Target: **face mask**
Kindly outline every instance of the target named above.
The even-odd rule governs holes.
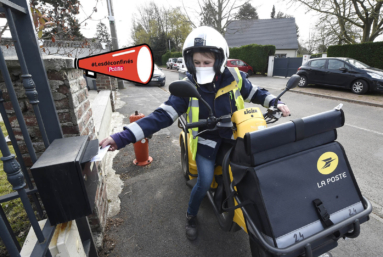
[[[213,67],[196,67],[196,78],[198,83],[201,84],[211,83],[212,82],[215,75],[215,72]]]

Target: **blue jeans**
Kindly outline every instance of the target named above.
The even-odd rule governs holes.
[[[213,179],[214,173],[215,160],[211,160],[197,153],[196,158],[196,163],[198,171],[197,183],[195,185],[192,190],[190,197],[187,213],[190,215],[196,216],[198,212],[201,203],[207,192],[210,188]]]

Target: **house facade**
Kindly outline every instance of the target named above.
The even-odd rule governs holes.
[[[275,45],[276,49],[275,56],[276,58],[287,57],[297,57],[298,43],[295,18],[285,18],[283,19],[269,19],[247,20],[239,20],[231,21],[226,30],[225,37],[228,43],[229,47],[238,47],[251,44],[268,45]]]

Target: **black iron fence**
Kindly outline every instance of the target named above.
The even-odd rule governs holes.
[[[39,51],[39,47],[27,0],[0,0],[0,13],[5,13],[21,68],[23,84],[27,98],[33,109],[45,148],[55,139],[64,137],[62,132],[44,66]],[[15,199],[20,198],[29,220],[38,240],[31,255],[35,257],[51,256],[48,247],[56,226],[52,226],[48,218],[42,230],[39,225],[30,201],[31,198],[40,219],[44,218],[44,213],[39,201],[37,191],[33,184],[28,172],[14,134],[4,106],[3,93],[0,89],[0,111],[16,155],[11,154],[2,130],[0,128],[0,149],[2,153],[3,169],[12,188],[16,191],[6,195],[0,196],[0,203],[8,202]],[[21,110],[3,54],[0,48],[0,68],[6,87],[11,102],[24,139],[32,163],[36,163],[37,157]],[[21,247],[18,242],[4,211],[0,204],[0,236],[11,257],[20,256]],[[97,256],[87,220],[87,217],[76,220],[81,237],[86,243],[85,247],[90,256]],[[43,101],[39,102],[36,84],[40,96]]]

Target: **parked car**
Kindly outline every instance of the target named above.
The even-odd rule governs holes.
[[[252,67],[243,61],[239,59],[228,59],[226,65],[229,67],[238,67],[238,69],[244,72],[248,73],[249,77],[250,76],[254,74],[254,71]]]
[[[368,91],[378,91],[383,92],[383,70],[371,67],[361,62],[354,59],[341,57],[330,57],[326,58],[318,58],[307,61],[305,64],[298,68],[297,74],[301,77],[298,87],[304,87],[310,84],[314,84],[327,85],[346,88],[351,90],[354,94],[364,94]]]
[[[151,81],[147,84],[145,85],[156,85],[161,86],[161,87],[165,85],[166,81],[166,77],[164,73],[163,73],[161,68],[157,68],[159,67],[155,64],[154,66],[153,75]],[[134,84],[138,85],[142,85],[144,84],[136,83]]]
[[[177,62],[177,58],[169,58],[168,62],[166,63],[167,67],[168,70],[169,68],[172,69],[173,68],[173,64]]]
[[[185,65],[184,59],[185,58],[181,57],[177,59],[177,67],[176,65],[177,70],[181,69],[186,68],[186,63]]]
[[[175,62],[174,64],[173,62],[172,69],[174,69],[178,70],[178,66],[179,66],[177,62]]]

